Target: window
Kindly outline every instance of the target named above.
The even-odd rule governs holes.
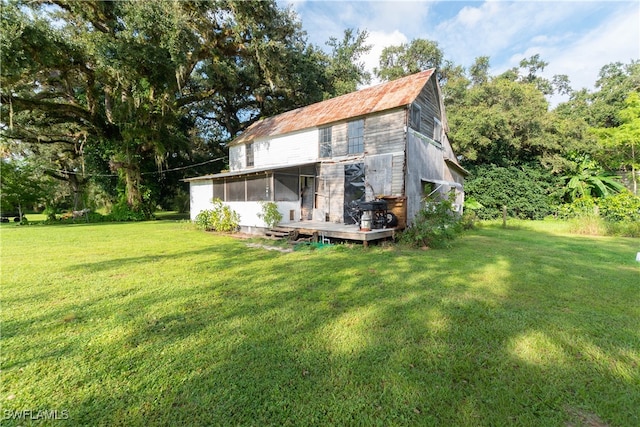
[[[420,127],[421,121],[421,110],[420,106],[416,104],[412,104],[411,106],[410,113],[410,127],[415,130],[415,131],[420,132],[421,126]]]
[[[213,198],[216,198],[224,201],[225,200],[224,187],[224,182],[220,181],[221,182],[214,182],[213,185]]]
[[[298,201],[300,196],[299,191],[299,177],[295,175],[291,175],[275,174],[275,201]]]
[[[266,177],[258,177],[256,178],[247,178],[246,185],[247,183],[247,201],[263,201],[270,200],[270,192],[269,185],[270,179]]]
[[[240,179],[242,180],[227,181],[227,194],[226,201],[246,201],[245,188],[245,179]]]
[[[330,158],[332,155],[332,127],[319,128],[319,158]]]
[[[356,154],[364,152],[364,118],[359,120],[353,121],[348,123],[348,154]]]
[[[250,167],[254,166],[254,148],[253,143],[248,143],[245,148],[246,152],[246,167]]]
[[[439,119],[438,119],[434,117],[434,127],[433,140],[439,143],[442,141],[442,137],[443,129],[442,124]]]

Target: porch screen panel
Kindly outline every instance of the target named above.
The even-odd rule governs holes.
[[[270,200],[270,195],[269,182],[270,180],[266,177],[260,177],[256,178],[247,178],[247,201],[266,201]]]
[[[299,179],[297,175],[291,175],[275,174],[275,191],[274,193],[275,201],[299,201]]]
[[[245,201],[245,180],[236,180],[234,181],[227,181],[227,196],[226,201]]]
[[[213,185],[213,198],[217,198],[223,201],[225,200],[224,193],[224,182],[220,181],[221,182],[214,182]]]

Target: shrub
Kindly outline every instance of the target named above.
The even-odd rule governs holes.
[[[502,207],[507,206],[508,217],[523,219],[542,219],[551,212],[551,195],[556,179],[550,173],[538,168],[526,166],[516,167],[501,167],[494,165],[485,165],[472,170],[473,177],[465,181],[465,197],[475,198],[482,206],[477,212],[479,218],[484,220],[489,219],[496,219],[502,217]]]
[[[142,221],[148,219],[148,214],[140,210],[140,211],[133,210],[125,201],[121,201],[113,206],[111,211],[108,216],[110,220],[118,222],[123,221]]]
[[[278,210],[277,204],[273,202],[260,202],[261,207],[262,211],[257,216],[262,219],[269,228],[273,228],[279,224],[283,217],[281,213]]]
[[[569,219],[595,215],[597,217],[598,208],[594,199],[588,196],[577,198],[572,202],[561,205],[558,210],[558,217],[562,219]]]
[[[623,192],[600,199],[598,203],[600,208],[600,213],[605,220],[610,221],[630,221],[628,222],[640,221],[640,197],[634,195],[629,191],[625,191]]]
[[[195,223],[198,228],[209,231],[230,232],[238,231],[240,218],[238,213],[232,210],[229,206],[224,204],[220,199],[214,198],[212,202],[214,206],[213,209],[201,211],[195,218]]]
[[[447,199],[442,199],[437,196],[425,199],[425,206],[417,214],[412,225],[401,234],[400,241],[413,246],[421,246],[431,248],[441,248],[448,247],[453,239],[462,231],[461,220],[460,216],[452,211],[453,201],[456,195],[452,192]]]

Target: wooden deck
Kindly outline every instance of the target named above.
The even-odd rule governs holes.
[[[286,229],[295,230],[302,235],[315,236],[321,242],[324,238],[357,241],[362,242],[364,246],[368,246],[368,242],[394,237],[396,230],[395,228],[378,229],[374,229],[370,231],[360,231],[358,225],[341,224],[328,222],[314,221],[302,221],[278,225],[278,229]]]

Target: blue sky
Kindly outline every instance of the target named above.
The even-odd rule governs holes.
[[[372,52],[363,60],[370,71],[377,64],[382,47],[409,42],[417,37],[436,41],[444,52],[445,58],[465,67],[469,67],[477,56],[490,56],[492,74],[496,74],[517,65],[522,58],[538,54],[549,64],[544,73],[548,77],[558,74],[568,74],[573,88],[585,87],[592,90],[601,67],[612,62],[628,63],[633,59],[640,59],[640,1],[375,1],[279,0],[281,6],[291,6],[299,15],[310,42],[325,48],[325,43],[331,36],[341,38],[345,28],[358,28],[369,32],[368,42],[373,45]]]

